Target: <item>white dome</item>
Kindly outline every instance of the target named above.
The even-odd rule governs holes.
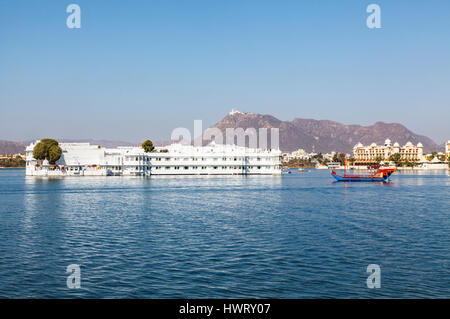
[[[385,145],[390,145],[391,144],[391,140],[390,139],[386,139],[385,141]]]
[[[353,147],[356,148],[363,147],[363,144],[360,142],[358,143]]]
[[[408,141],[405,146],[413,146],[412,142]]]
[[[375,143],[373,143],[369,146],[372,147],[376,147],[378,145]]]
[[[397,141],[395,144],[394,142],[394,147],[400,147],[399,143]]]
[[[423,145],[420,141],[417,145],[417,147],[421,148],[422,146],[423,148]]]

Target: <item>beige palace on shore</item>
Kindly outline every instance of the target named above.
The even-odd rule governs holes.
[[[375,142],[368,146],[364,146],[363,144],[359,143],[353,147],[353,154],[355,159],[355,163],[362,163],[366,164],[371,162],[375,162],[377,158],[381,158],[385,161],[389,161],[389,157],[395,153],[399,153],[402,160],[417,161],[426,161],[423,152],[423,146],[420,142],[416,145],[408,141],[404,146],[400,146],[398,142],[392,144],[390,139],[386,139],[384,145],[377,145]]]

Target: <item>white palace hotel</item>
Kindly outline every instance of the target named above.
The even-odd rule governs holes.
[[[199,147],[190,145],[174,144],[162,147],[156,147],[154,151],[147,153],[140,147],[120,147],[112,149],[86,143],[59,143],[62,153],[61,158],[53,165],[46,160],[40,161],[33,158],[33,150],[39,140],[26,147],[26,175],[31,176],[140,176],[163,175],[281,175],[281,150],[255,149],[231,145],[226,145],[212,143],[207,146]]]

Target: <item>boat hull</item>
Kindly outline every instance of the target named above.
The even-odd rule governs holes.
[[[385,183],[390,181],[389,176],[383,177],[360,176],[341,176],[337,175],[334,171],[330,174],[337,180],[335,181],[348,182],[381,182]]]

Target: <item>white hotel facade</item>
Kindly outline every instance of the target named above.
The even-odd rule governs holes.
[[[31,176],[142,176],[165,175],[281,175],[281,150],[254,149],[232,145],[226,145],[212,143],[207,146],[199,147],[190,145],[174,144],[162,147],[156,147],[154,151],[147,153],[140,147],[128,147],[106,148],[88,143],[59,143],[62,153],[61,157],[54,165],[49,164],[47,160],[39,161],[33,158],[33,151],[39,140],[26,147],[26,175]]]

